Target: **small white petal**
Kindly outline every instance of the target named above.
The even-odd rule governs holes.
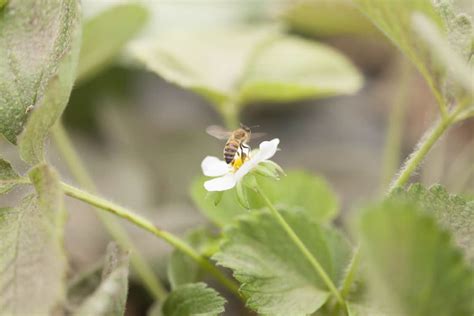
[[[280,140],[276,138],[270,141],[265,141],[261,143],[259,147],[260,149],[259,153],[259,157],[260,161],[268,160],[269,159],[274,156],[278,148],[278,147]]]
[[[214,176],[221,176],[227,174],[231,169],[229,165],[224,161],[221,160],[216,157],[210,156],[206,156],[208,157],[205,157],[201,164],[201,167],[204,175],[213,177]]]
[[[236,185],[237,181],[234,175],[235,174],[226,174],[226,175],[206,181],[204,184],[205,189],[208,191],[223,191],[228,190],[232,188]]]

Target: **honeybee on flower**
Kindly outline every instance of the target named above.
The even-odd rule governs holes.
[[[224,161],[214,156],[208,156],[203,159],[201,166],[204,175],[215,178],[205,182],[204,186],[207,191],[225,191],[233,188],[250,172],[257,169],[261,172],[271,174],[268,167],[274,170],[281,171],[280,167],[269,159],[273,157],[278,149],[279,139],[275,138],[270,141],[264,141],[259,145],[259,149],[252,151],[248,143],[252,134],[250,129],[244,125],[240,125],[242,127],[232,132],[229,132],[213,126],[208,128],[207,132],[213,136],[220,139],[224,139],[224,134],[227,138],[226,146],[224,148]]]

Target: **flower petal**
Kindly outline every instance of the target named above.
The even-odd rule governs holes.
[[[236,182],[240,181],[244,176],[254,168],[261,162],[267,160],[272,157],[276,152],[278,148],[279,140],[278,138],[269,141],[265,141],[260,144],[260,149],[247,161],[243,164],[235,174]]]
[[[265,141],[261,143],[259,147],[260,149],[258,157],[260,161],[261,161],[269,159],[274,156],[278,148],[278,147],[280,140],[276,138],[270,141]]]
[[[221,160],[216,157],[210,156],[206,156],[203,160],[201,164],[202,171],[205,176],[210,176],[212,177],[225,175],[227,173],[231,170],[230,166],[224,161]]]
[[[206,181],[204,184],[205,189],[208,191],[223,191],[228,190],[232,188],[236,185],[237,181],[234,175],[235,174],[226,174],[226,175]]]

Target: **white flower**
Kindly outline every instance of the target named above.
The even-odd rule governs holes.
[[[204,186],[207,191],[224,191],[233,188],[242,178],[259,164],[273,157],[278,148],[279,140],[280,139],[276,138],[270,141],[264,141],[259,145],[259,149],[252,153],[252,154],[237,170],[224,161],[212,156],[208,156],[202,161],[201,166],[204,176],[216,177],[216,178],[209,180],[204,183]]]

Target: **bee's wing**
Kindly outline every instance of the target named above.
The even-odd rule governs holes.
[[[251,134],[251,138],[253,139],[257,139],[262,137],[268,134],[259,132],[256,133],[252,132]]]
[[[206,128],[206,133],[218,139],[224,140],[228,139],[231,135],[232,133],[224,128],[220,126],[214,125],[212,125]]]

